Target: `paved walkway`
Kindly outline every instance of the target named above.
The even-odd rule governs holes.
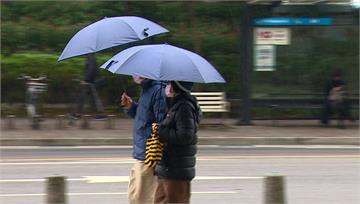
[[[336,123],[326,127],[319,125],[319,121],[302,121],[298,120],[292,121],[279,121],[276,126],[273,126],[272,121],[254,121],[252,126],[237,126],[233,124],[237,121],[230,119],[223,122],[228,126],[207,126],[201,127],[198,133],[200,144],[213,145],[298,145],[360,145],[358,121],[354,122],[346,122],[346,129],[340,129],[336,127]],[[1,146],[14,145],[130,145],[132,142],[132,126],[133,122],[131,119],[115,118],[113,129],[107,129],[107,121],[100,121],[90,120],[90,129],[82,129],[80,120],[71,125],[67,124],[69,122],[65,120],[64,128],[58,129],[56,119],[46,119],[40,123],[40,129],[36,130],[32,129],[30,121],[25,118],[17,118],[15,121],[15,129],[8,130],[6,118],[1,120]],[[202,122],[206,124],[217,122],[221,122],[221,119],[204,119]]]

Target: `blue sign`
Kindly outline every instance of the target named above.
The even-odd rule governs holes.
[[[328,26],[332,25],[332,18],[287,18],[277,17],[275,18],[258,18],[254,20],[255,25],[258,26]]]

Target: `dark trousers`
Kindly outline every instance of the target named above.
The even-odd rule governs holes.
[[[327,100],[324,104],[321,121],[323,124],[327,124],[329,123],[329,119],[332,115],[336,114],[338,115],[338,119],[342,121],[347,119],[351,120],[350,112],[350,108],[348,102],[345,100],[340,103],[336,104],[332,103],[331,101]]]
[[[87,83],[82,85],[81,95],[77,97],[76,101],[78,102],[76,103],[74,113],[82,113],[83,111],[84,104],[87,97],[87,96],[91,96],[92,100],[92,106],[96,111],[96,112],[100,113],[104,112],[104,108],[96,89],[95,84],[91,83]]]
[[[173,203],[190,203],[191,187],[191,181],[185,180],[179,180],[163,179],[157,178],[157,186],[155,191],[154,202],[154,203],[158,204]]]

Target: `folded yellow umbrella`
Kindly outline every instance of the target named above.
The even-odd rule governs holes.
[[[159,124],[157,123],[153,123],[152,126],[152,131],[151,138],[147,139],[146,148],[146,153],[145,164],[151,168],[154,168],[161,159],[162,159],[164,147],[164,144],[160,142],[159,135]]]

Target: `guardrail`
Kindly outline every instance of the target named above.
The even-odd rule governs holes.
[[[54,124],[57,129],[66,129],[66,124],[64,123],[68,122],[68,125],[74,126],[75,124],[74,120],[70,119],[65,115],[57,115],[55,120],[55,124]],[[16,130],[16,115],[6,115],[6,120],[4,124],[4,128],[8,130]],[[29,119],[29,124],[32,129],[37,130],[41,129],[41,122],[45,120],[39,115],[35,115]],[[80,127],[83,129],[91,129],[91,123],[93,120],[91,119],[91,115],[83,115],[80,119],[81,122]],[[107,129],[113,129],[114,127],[114,121],[116,117],[116,115],[108,115],[107,116],[104,120],[105,122],[104,128]]]

